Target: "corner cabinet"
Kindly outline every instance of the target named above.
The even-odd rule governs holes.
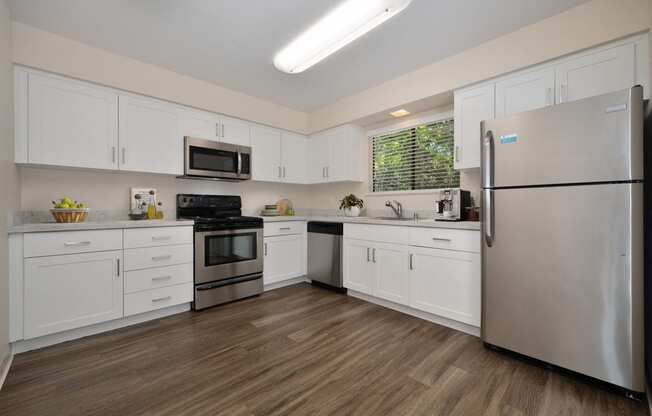
[[[647,34],[620,41],[488,81],[478,85],[458,90],[454,92],[455,144],[455,169],[467,169],[480,167],[480,122],[516,113],[564,103],[629,88],[637,84],[644,85],[644,97],[649,98],[649,40]]]

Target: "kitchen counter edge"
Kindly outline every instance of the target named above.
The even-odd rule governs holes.
[[[481,222],[465,221],[453,222],[437,221],[430,219],[422,219],[417,221],[407,220],[398,221],[394,220],[375,219],[368,217],[318,216],[278,216],[274,217],[262,217],[264,222],[304,221],[340,222],[345,223],[360,224],[415,227],[426,228],[461,229],[462,230],[481,230]]]
[[[16,225],[8,227],[8,234],[34,233],[39,232],[70,231],[101,230],[110,229],[154,228],[161,227],[194,226],[194,220],[146,220],[138,221],[124,220],[122,221],[92,222],[72,223],[35,223]]]

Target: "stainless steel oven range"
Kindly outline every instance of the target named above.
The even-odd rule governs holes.
[[[262,275],[263,271],[263,223],[261,218],[241,216],[241,198],[237,196],[178,194],[177,198],[177,218],[195,220],[194,247],[194,280],[195,288],[193,308],[198,310],[262,293],[263,287]]]

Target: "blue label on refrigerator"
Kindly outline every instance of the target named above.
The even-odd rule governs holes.
[[[506,135],[500,136],[500,143],[503,144],[507,144],[516,143],[518,139],[518,135],[516,134],[512,134],[510,135]]]

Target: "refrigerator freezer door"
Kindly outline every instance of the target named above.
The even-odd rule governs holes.
[[[483,121],[483,187],[517,187],[521,186],[643,180],[643,111],[642,88],[637,86],[630,89],[546,108],[520,113],[490,121]],[[488,134],[493,135],[493,158],[488,160]],[[486,172],[492,172],[491,177],[487,177]]]
[[[636,391],[644,391],[643,340],[643,184],[638,183],[490,190],[493,207],[493,233],[491,247],[483,238],[482,282],[483,292],[482,335],[485,342]]]

